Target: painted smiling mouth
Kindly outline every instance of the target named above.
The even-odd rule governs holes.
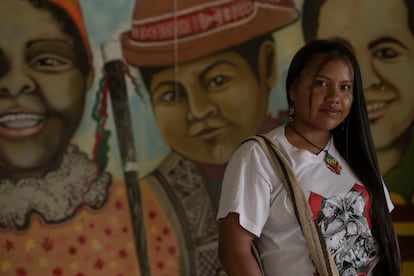
[[[367,105],[368,117],[371,123],[374,123],[384,115],[391,107],[391,101],[375,101],[377,102],[373,102],[367,103]]]
[[[385,102],[377,102],[375,103],[367,104],[367,110],[368,112],[372,112],[384,109],[386,107],[387,103]]]
[[[10,113],[2,116],[0,116],[0,126],[7,128],[13,129],[17,129],[30,128],[34,127],[40,123],[44,120],[44,116],[36,114],[22,113]]]

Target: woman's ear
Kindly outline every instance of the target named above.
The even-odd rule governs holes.
[[[288,97],[290,100],[291,101],[295,101],[295,97],[297,86],[297,81],[295,81],[297,80],[293,81],[289,88],[288,93]]]
[[[265,40],[260,46],[258,54],[258,59],[259,73],[261,80],[265,81],[268,87],[271,88],[275,86],[278,78],[277,74],[276,57],[276,50],[274,42],[270,40]]]

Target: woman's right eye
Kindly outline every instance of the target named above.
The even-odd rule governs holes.
[[[327,83],[323,80],[315,80],[315,86],[323,87],[327,86]]]

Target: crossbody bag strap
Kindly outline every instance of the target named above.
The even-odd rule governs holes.
[[[285,156],[280,151],[279,147],[273,142],[271,138],[264,135],[257,135],[249,138],[258,141],[263,150],[276,173],[280,178],[293,204],[295,213],[307,243],[314,264],[320,276],[335,276],[339,275],[335,264],[331,255],[328,251],[325,241],[315,220],[314,220],[312,212],[300,186],[297,181],[293,171]]]

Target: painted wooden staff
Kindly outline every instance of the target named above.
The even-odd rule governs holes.
[[[123,170],[128,196],[137,251],[138,255],[141,273],[142,276],[150,276],[151,273],[146,242],[145,224],[144,223],[140,188],[139,183],[139,174],[136,161],[134,139],[132,129],[132,123],[129,105],[126,81],[125,76],[127,68],[121,57],[118,41],[108,41],[103,43],[101,49],[103,57],[106,82],[109,90],[112,108],[118,141],[118,145],[122,162]]]

